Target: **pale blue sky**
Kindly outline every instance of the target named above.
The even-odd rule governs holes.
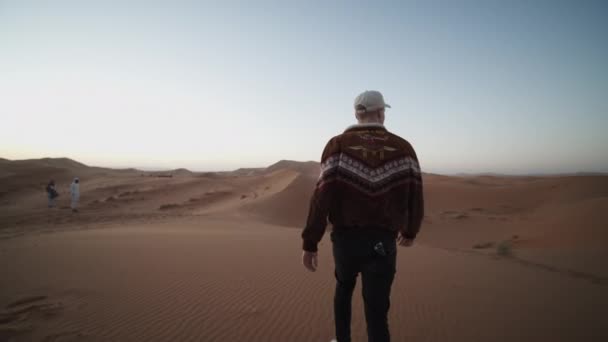
[[[98,1],[0,1],[0,157],[12,159],[65,156],[93,165],[171,168],[185,167],[197,170],[214,170],[268,165],[280,159],[317,160],[326,141],[354,122],[352,103],[355,96],[366,89],[380,90],[393,108],[387,111],[387,128],[409,140],[417,151],[424,171],[442,173],[475,172],[526,173],[551,172],[608,171],[608,3],[601,1],[525,1],[311,2],[268,2]]]

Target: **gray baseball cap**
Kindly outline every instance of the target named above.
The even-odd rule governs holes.
[[[354,101],[354,106],[357,112],[362,113],[387,108],[391,108],[391,106],[385,103],[383,96],[379,91],[371,90],[367,90],[356,97]],[[360,108],[363,107],[363,109]]]

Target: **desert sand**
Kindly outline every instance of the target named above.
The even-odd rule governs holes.
[[[332,302],[334,282],[330,243],[327,233],[320,246],[320,270],[308,273],[300,263],[301,247],[300,232],[306,218],[308,204],[319,170],[318,163],[283,161],[266,168],[217,173],[197,173],[182,169],[162,172],[145,172],[133,169],[118,170],[90,167],[65,158],[18,161],[0,160],[0,341],[329,341],[333,336]],[[608,176],[588,175],[511,177],[505,176],[448,176],[425,174],[426,213],[422,230],[413,248],[399,248],[397,277],[393,286],[390,323],[393,341],[608,341]],[[359,283],[354,302],[353,340],[366,341]],[[69,209],[68,186],[74,175],[81,178],[81,212],[73,214]],[[44,186],[53,177],[60,193],[58,208],[47,209]]]

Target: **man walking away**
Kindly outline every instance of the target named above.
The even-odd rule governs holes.
[[[72,212],[78,212],[78,204],[80,195],[79,186],[79,179],[80,178],[76,177],[71,184],[70,188],[71,200],[71,206]]]
[[[50,181],[47,185],[46,189],[48,201],[48,207],[51,208],[55,207],[55,199],[59,196],[55,188],[55,184],[54,180],[50,180]]]
[[[333,226],[332,237],[336,284],[334,300],[334,313],[337,342],[350,342],[351,306],[353,292],[358,274],[362,274],[362,290],[367,328],[368,341],[379,342],[391,341],[387,319],[390,303],[390,292],[396,269],[396,244],[407,247],[412,245],[420,228],[423,217],[423,188],[420,168],[415,151],[406,140],[388,131],[384,126],[385,108],[390,108],[379,91],[366,91],[356,97],[354,104],[358,124],[348,127],[345,132],[331,139],[323,151],[321,162],[321,174],[312,197],[306,226],[302,233],[303,243],[303,265],[312,272],[317,269],[317,246],[325,231],[328,219]]]

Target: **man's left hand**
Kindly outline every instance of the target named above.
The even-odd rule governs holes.
[[[413,245],[414,241],[413,239],[409,239],[404,236],[400,233],[398,234],[397,241],[398,245],[404,247],[410,247]]]

